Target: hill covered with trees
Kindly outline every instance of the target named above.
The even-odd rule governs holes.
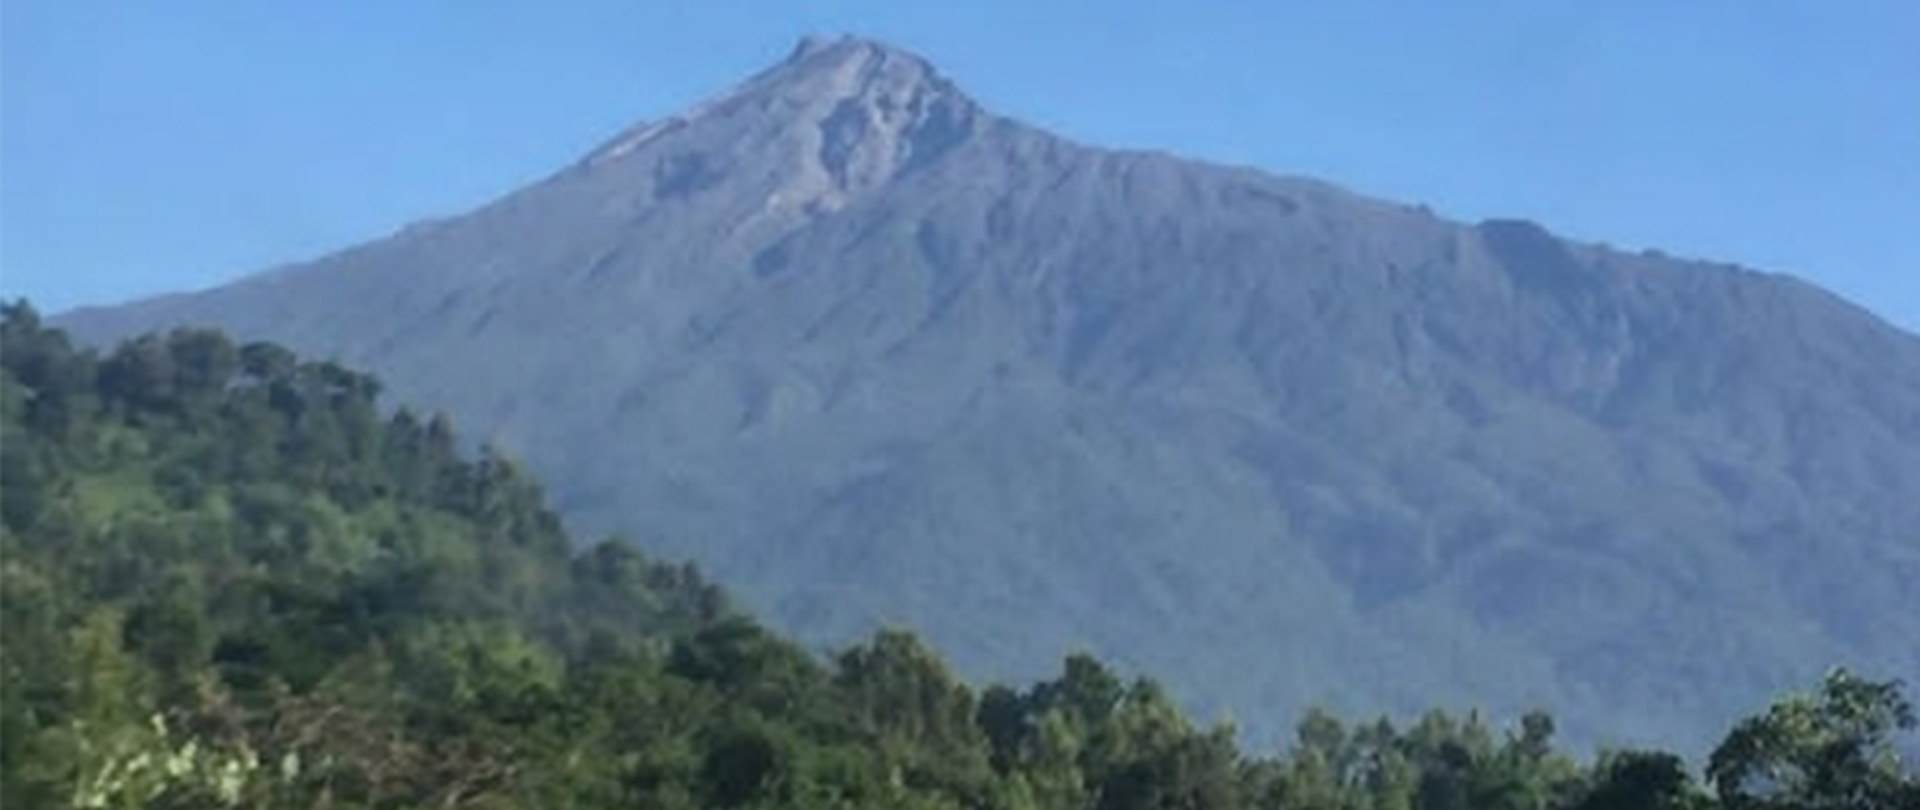
[[[0,804],[8,808],[837,808],[1405,810],[1920,807],[1920,781],[1893,752],[1915,715],[1898,688],[1836,670],[1813,693],[1788,697],[1733,728],[1696,778],[1683,759],[1663,752],[1607,752],[1584,764],[1553,748],[1553,719],[1537,712],[1501,729],[1474,713],[1352,723],[1312,710],[1287,751],[1265,756],[1240,751],[1232,727],[1195,724],[1153,680],[1126,677],[1086,655],[1067,655],[1057,677],[1021,688],[966,685],[909,632],[889,631],[824,657],[765,630],[690,567],[653,561],[620,540],[573,544],[532,480],[498,453],[466,453],[445,419],[381,410],[374,378],[263,343],[236,344],[216,331],[183,330],[133,339],[106,355],[78,349],[23,303],[7,307],[0,333],[0,518]]]

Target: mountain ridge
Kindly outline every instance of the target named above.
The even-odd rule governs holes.
[[[1284,171],[1262,164],[1221,160],[1169,148],[1146,146],[1109,146],[1048,131],[1022,119],[993,113],[965,93],[923,56],[871,36],[846,34],[804,34],[781,60],[717,94],[695,102],[679,113],[638,121],[585,150],[561,168],[460,212],[426,215],[404,222],[386,234],[369,237],[362,247],[435,227],[515,196],[518,192],[587,169],[648,137],[685,126],[690,119],[792,71],[803,69],[807,60],[826,54],[844,59],[861,54],[913,65],[937,85],[995,124],[1014,127],[1058,142],[1062,146],[1115,156],[1172,160],[1222,171],[1251,173],[1273,180],[1296,183],[1365,203],[1406,209],[1464,226],[1476,224],[1467,219],[1436,211],[1428,204],[1397,201],[1388,196],[1362,191],[1323,178]],[[1849,298],[1794,273],[1773,270],[1696,255],[1679,254],[1657,246],[1618,246],[1605,239],[1567,237],[1552,227],[1516,213],[1485,216],[1478,224],[1516,224],[1543,228],[1551,237],[1584,249],[1606,251],[1626,256],[1647,256],[1794,283],[1918,340],[1920,334]],[[59,314],[76,315],[120,308],[134,303],[175,299],[309,265],[338,251],[330,251],[317,256],[275,262],[255,273],[188,290],[145,295],[119,302],[77,305]]]
[[[180,323],[207,323],[380,371],[401,401],[443,408],[529,459],[571,521],[700,561],[766,616],[816,642],[843,640],[884,621],[922,627],[972,675],[1025,678],[1074,645],[1156,673],[1207,711],[1233,709],[1258,734],[1307,701],[1366,710],[1472,701],[1498,710],[1567,705],[1569,728],[1593,741],[1630,728],[1682,743],[1828,659],[1915,672],[1914,621],[1880,615],[1920,586],[1919,507],[1899,482],[1920,479],[1920,340],[1790,277],[1567,242],[1524,220],[1464,224],[1324,183],[1145,151],[1090,148],[982,110],[916,57],[856,38],[809,45],[693,112],[630,128],[559,172],[465,214],[212,291],[57,319],[93,341]]]

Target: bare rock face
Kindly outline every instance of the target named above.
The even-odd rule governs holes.
[[[211,324],[380,372],[398,401],[447,411],[528,460],[579,529],[624,532],[662,553],[693,558],[777,623],[817,643],[842,643],[889,622],[924,631],[972,675],[1025,678],[1051,672],[1063,651],[1081,646],[1158,675],[1204,713],[1228,712],[1257,737],[1282,731],[1309,702],[1369,713],[1474,704],[1505,713],[1549,705],[1579,741],[1698,746],[1741,711],[1840,662],[1881,675],[1920,672],[1920,496],[1920,341],[1827,294],[1786,277],[1570,243],[1520,219],[1463,225],[1309,180],[1078,145],[984,111],[917,57],[868,40],[808,40],[783,61],[705,105],[625,131],[558,174],[466,214],[214,290],[67,314],[57,322],[97,341],[181,323]]]
[[[670,198],[712,188],[727,157],[699,154],[658,158],[643,147],[709,117],[736,122],[754,130],[755,141],[773,147],[752,156],[769,187],[761,215],[788,222],[791,215],[836,212],[854,198],[892,180],[899,173],[930,161],[970,136],[982,112],[921,58],[871,42],[844,38],[835,42],[811,37],[800,44],[784,63],[748,82],[733,93],[666,121],[644,124],[629,131],[587,157],[589,167],[650,158],[660,161],[653,178],[656,196]]]
[[[887,182],[902,170],[929,161],[968,136],[977,113],[974,105],[918,58],[872,44],[847,42],[836,45],[804,44],[794,57],[794,69],[802,74],[802,80],[782,88],[781,100],[797,111],[800,175],[788,191],[795,205],[819,204],[825,210],[835,210],[852,197]]]

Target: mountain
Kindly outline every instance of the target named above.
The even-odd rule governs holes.
[[[782,62],[690,112],[632,128],[553,176],[461,216],[413,225],[387,238],[210,290],[64,314],[55,322],[96,343],[179,324],[211,325],[380,373],[396,401],[442,410],[528,460],[573,526],[629,534],[653,552],[695,560],[769,621],[815,644],[843,643],[885,623],[924,631],[972,677],[1031,679],[1075,647],[1160,675],[1194,708],[1268,737],[1313,703],[1363,712],[1472,704],[1506,712],[1550,704],[1576,739],[1700,746],[1741,709],[1840,662],[1874,673],[1920,673],[1920,409],[1920,340],[1823,291],[1786,276],[1569,242],[1521,219],[1466,225],[1310,180],[1071,142],[986,111],[918,57],[869,40],[807,40]]]

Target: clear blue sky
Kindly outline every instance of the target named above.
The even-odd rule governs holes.
[[[804,32],[869,34],[922,53],[989,107],[1091,143],[1140,146],[1314,176],[1466,218],[1525,215],[1570,236],[1794,272],[1914,329],[1920,328],[1920,1],[1762,0],[1145,2],[1037,0],[950,2],[490,2],[483,0],[276,2],[5,0],[0,11],[0,287],[53,310],[205,285],[384,234],[413,219],[459,212],[556,169],[630,122],[669,114],[780,58]]]

